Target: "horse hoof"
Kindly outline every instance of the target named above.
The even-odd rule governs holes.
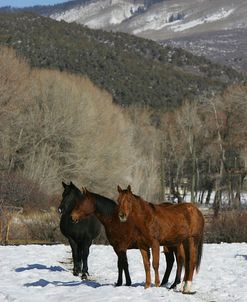
[[[197,292],[195,291],[194,291],[186,292],[188,291],[184,291],[181,293],[188,295],[193,295]]]
[[[131,282],[126,282],[126,286],[131,286]]]
[[[114,284],[116,285],[114,286],[118,287],[122,286],[122,283],[118,282]]]
[[[177,285],[181,283],[179,282],[175,283],[173,283],[169,288],[169,290],[174,289],[176,289]]]
[[[86,273],[82,273],[81,278],[83,280],[87,280],[88,279],[88,275],[90,274]]]
[[[75,276],[79,276],[79,272],[77,271],[73,271],[73,275]]]

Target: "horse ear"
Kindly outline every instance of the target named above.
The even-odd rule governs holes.
[[[62,180],[62,184],[65,190],[66,186],[67,188],[66,182],[65,184]]]
[[[70,186],[73,186],[73,184],[71,180],[70,182]]]
[[[118,184],[117,189],[120,194],[122,191],[122,189]]]
[[[131,191],[131,187],[132,186],[128,185],[127,189],[130,193]]]
[[[82,193],[85,194],[88,192],[86,188],[87,187],[82,187]]]

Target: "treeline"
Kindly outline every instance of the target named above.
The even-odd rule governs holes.
[[[235,207],[239,207],[244,187],[244,180],[247,172],[246,167],[247,153],[246,149],[247,131],[247,86],[235,85],[230,87],[223,93],[212,98],[199,98],[197,102],[185,101],[179,109],[163,112],[148,108],[134,107],[122,108],[114,104],[110,95],[93,84],[88,79],[63,72],[48,70],[30,69],[29,65],[18,58],[13,50],[2,47],[0,53],[0,90],[1,100],[0,139],[1,199],[8,200],[17,205],[23,205],[24,201],[50,200],[47,195],[61,192],[61,180],[72,180],[79,185],[85,185],[99,193],[114,197],[116,184],[132,184],[136,193],[153,202],[159,202],[168,197],[179,201],[190,194],[192,201],[207,203],[213,200],[217,210],[223,203]],[[33,188],[37,195],[27,195],[28,188]]]
[[[195,99],[202,95],[211,95],[218,91],[222,91],[231,83],[244,81],[244,77],[233,69],[215,64],[204,58],[193,55],[183,50],[162,46],[153,41],[140,38],[123,33],[114,33],[101,30],[92,30],[86,27],[74,23],[58,22],[54,20],[29,13],[1,13],[0,20],[0,43],[15,48],[19,54],[26,58],[32,67],[39,67],[59,70],[88,76],[96,85],[108,91],[113,97],[114,102],[124,106],[134,105],[143,106],[148,106],[165,110],[179,107],[185,99]]]
[[[0,130],[0,166],[1,174],[0,191],[1,199],[7,204],[24,206],[25,202],[34,204],[38,207],[42,207],[44,202],[50,200],[43,193],[50,195],[61,192],[61,180],[69,181],[73,180],[79,186],[86,186],[90,189],[113,198],[116,193],[116,185],[132,183],[147,196],[152,197],[157,191],[155,187],[158,176],[157,171],[156,161],[149,162],[150,158],[155,151],[154,145],[146,151],[142,150],[141,139],[146,138],[146,142],[152,141],[144,130],[140,131],[127,115],[122,108],[112,103],[112,98],[108,93],[98,88],[86,78],[56,71],[46,70],[30,69],[29,65],[17,58],[13,50],[1,47],[0,52]],[[156,131],[152,126],[147,125],[149,133]],[[152,192],[147,183],[154,188]]]
[[[164,112],[152,109],[133,106],[123,108],[113,103],[110,95],[96,86],[87,78],[53,70],[31,69],[29,65],[17,56],[13,49],[0,47],[0,209],[4,211],[4,206],[23,207],[25,212],[47,209],[58,205],[61,198],[61,181],[73,181],[79,186],[86,186],[91,190],[113,198],[117,197],[116,184],[126,186],[131,183],[134,192],[149,201],[156,203],[169,199],[179,203],[184,197],[194,202],[209,204],[212,200],[216,216],[222,206],[238,209],[245,199],[246,186],[244,182],[247,172],[246,166],[247,154],[246,146],[247,134],[247,86],[234,85],[221,94],[209,99],[202,97],[196,102],[186,101],[177,109]],[[205,237],[209,242],[232,241],[246,241],[246,213],[242,211],[221,214],[212,223]],[[11,230],[13,238],[27,238],[24,240],[60,240],[59,232],[54,230],[54,224],[58,226],[58,217],[54,211],[48,211],[47,216],[42,214],[30,222],[29,214],[21,229],[19,223]],[[243,222],[241,234],[236,221]],[[34,237],[33,230],[37,230],[38,238]]]
[[[246,198],[243,194],[246,190],[247,160],[247,151],[246,147],[247,141],[247,86],[235,85],[230,87],[222,94],[209,99],[202,98],[197,103],[193,102],[187,101],[177,110],[163,115],[162,125],[163,141],[161,147],[162,177],[162,181],[168,189],[168,194],[181,201],[188,191],[191,195],[191,202],[195,201],[208,204],[213,199],[216,214],[223,204],[232,207],[239,208],[241,201],[241,197],[246,203]]]

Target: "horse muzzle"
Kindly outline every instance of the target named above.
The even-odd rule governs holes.
[[[127,221],[127,217],[124,213],[120,212],[119,215],[120,222],[126,222]]]
[[[71,215],[71,219],[74,224],[78,223],[79,222],[79,218],[73,215]]]

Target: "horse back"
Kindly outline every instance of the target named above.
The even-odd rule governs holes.
[[[155,209],[154,214],[156,219],[155,228],[159,228],[159,236],[166,239],[168,242],[172,237],[174,241],[180,241],[184,237],[201,237],[203,232],[204,226],[204,218],[202,214],[198,208],[194,205],[190,203],[182,203],[178,204],[175,204],[165,207],[161,205],[155,205]]]

